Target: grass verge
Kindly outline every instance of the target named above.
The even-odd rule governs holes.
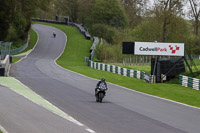
[[[135,90],[149,94],[161,97],[179,102],[198,107],[200,107],[200,92],[192,89],[180,86],[181,85],[166,83],[168,84],[162,83],[164,84],[153,84],[145,83],[144,81],[137,79],[129,77],[125,77],[120,75],[104,71],[96,70],[91,68],[86,65],[88,64],[84,62],[84,58],[85,56],[89,56],[89,50],[92,43],[91,41],[85,40],[85,39],[76,28],[68,26],[51,24],[43,23],[39,23],[55,27],[60,29],[67,34],[68,38],[68,40],[66,48],[63,54],[57,61],[57,63],[63,67],[68,69],[82,74],[93,78],[99,79],[104,76],[107,80],[109,82]]]
[[[13,57],[12,58],[12,63],[18,62],[21,58]]]
[[[31,28],[29,32],[30,36],[34,36],[35,37],[31,39],[30,42],[29,46],[22,52],[27,51],[33,48],[35,46],[31,44],[35,44],[35,43],[37,40],[37,36],[36,32],[32,29]],[[15,49],[20,47],[24,45],[26,42],[24,40],[18,39],[16,41],[15,40],[11,46],[11,49]]]
[[[32,50],[35,45],[38,39],[37,34],[32,28],[31,28],[29,32],[30,36],[30,39],[28,47],[22,52],[24,52],[29,51],[31,48]]]
[[[38,38],[37,33],[32,29],[31,28],[29,32],[30,38],[30,39],[28,47],[24,50],[17,54],[18,56],[22,56],[26,55],[32,50],[36,43]],[[20,60],[22,58],[18,57],[13,57],[12,60],[13,64],[14,63]]]
[[[46,25],[55,27],[63,31],[67,36],[67,44],[64,52],[61,57],[57,60],[57,63],[62,66],[71,66],[72,68],[80,66],[87,66],[87,62],[84,62],[84,57],[89,57],[89,49],[91,48],[92,44],[92,40],[86,40],[84,36],[81,34],[80,33],[75,27],[63,25],[51,24],[39,22],[37,22],[35,23]]]
[[[11,46],[11,49],[15,49],[20,47],[24,45],[25,43],[25,41],[20,39],[18,39],[14,41],[13,42]]]
[[[38,37],[37,38],[37,33],[31,28],[29,32],[30,38],[28,47],[24,50],[19,53],[20,55],[20,53],[24,53],[32,49],[33,49],[33,48],[35,45],[37,41]]]

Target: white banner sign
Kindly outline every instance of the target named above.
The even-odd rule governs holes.
[[[145,42],[135,42],[134,54],[137,55],[155,55],[172,56],[184,56],[184,44],[182,43],[161,43]]]

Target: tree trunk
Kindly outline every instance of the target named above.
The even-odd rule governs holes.
[[[166,42],[167,34],[167,22],[166,18],[165,18],[163,26],[163,33],[162,42]]]
[[[195,32],[195,35],[198,36],[199,23],[199,22],[198,18],[195,18],[195,30],[194,28]]]

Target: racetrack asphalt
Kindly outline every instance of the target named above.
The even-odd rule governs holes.
[[[62,52],[65,47],[66,37],[60,30],[47,26],[35,24],[32,28],[39,34],[39,40],[37,45],[33,51],[26,58],[19,62],[12,65],[11,68],[10,75],[18,79],[24,84],[60,109],[73,117],[77,120],[89,127],[98,133],[187,133],[185,132],[194,133],[199,133],[200,129],[200,110],[195,108],[190,107],[154,97],[135,92],[125,88],[111,84],[108,84],[109,90],[103,103],[101,104],[95,102],[94,92],[94,88],[97,82],[97,80],[89,78],[62,68],[56,65],[54,61]],[[58,37],[52,38],[52,32],[56,31]]]
[[[0,85],[0,125],[3,126],[6,131],[6,132],[11,133],[64,133],[69,132],[88,133],[84,128],[77,125],[63,118],[40,106],[39,105],[32,102],[26,98],[22,96],[8,88]]]

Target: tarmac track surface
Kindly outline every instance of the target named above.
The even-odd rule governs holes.
[[[6,129],[8,133],[58,133],[56,132],[62,133],[71,132],[84,133],[88,133],[84,128],[77,125],[61,117],[42,107],[32,102],[26,98],[20,95],[8,88],[0,85],[0,125],[1,125]]]
[[[54,61],[62,52],[65,47],[66,36],[59,30],[52,27],[45,26],[36,24],[32,26],[39,33],[39,40],[37,45],[33,51],[22,61],[11,66],[11,76],[15,77],[38,94],[62,110],[98,133],[187,133],[185,132],[194,133],[199,133],[200,129],[200,110],[175,103],[128,90],[112,84],[108,84],[109,90],[103,103],[101,104],[95,102],[94,92],[94,88],[98,80],[96,80],[86,77],[62,68],[56,65]],[[57,37],[53,39],[52,34],[53,30],[57,32]]]

